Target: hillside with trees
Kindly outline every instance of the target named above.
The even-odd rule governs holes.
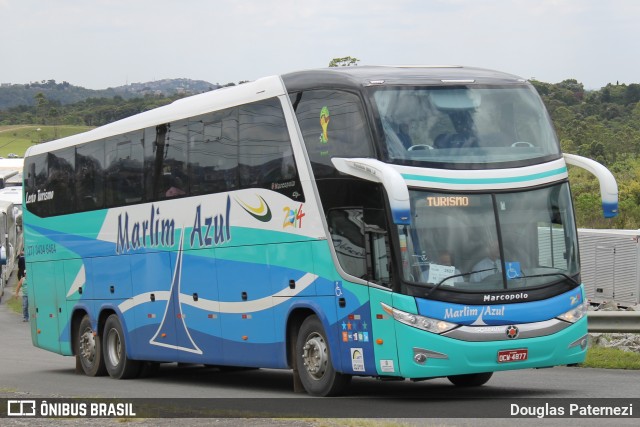
[[[607,220],[602,217],[598,181],[587,172],[570,166],[570,177],[579,227],[594,228],[615,228],[640,229],[640,84],[610,84],[598,90],[585,90],[584,86],[575,80],[566,80],[555,84],[536,81],[532,82],[542,97],[553,120],[563,151],[595,159],[609,168],[615,175],[619,185],[620,215],[615,219]],[[163,91],[149,82],[140,87],[129,85],[129,92],[117,94],[116,89],[108,89],[103,93],[94,93],[76,102],[67,102],[50,94],[74,89],[66,82],[59,84],[54,81],[47,81],[41,84],[49,87],[50,91],[33,91],[34,87],[20,89],[14,85],[0,88],[0,125],[15,125],[26,124],[53,125],[99,126],[166,104],[193,93],[187,90]],[[334,66],[347,66],[358,63],[356,58],[347,57],[338,59]],[[22,100],[20,105],[1,107],[8,104],[6,94],[11,94],[12,103]],[[203,91],[217,89],[220,85],[202,86]],[[178,85],[190,85],[186,79],[179,79]]]
[[[616,219],[608,220],[602,218],[599,193],[599,183],[588,172],[575,168],[570,168],[570,177],[579,227],[591,228],[615,228],[636,229],[640,228],[640,84],[609,84],[599,90],[591,91],[585,90],[583,85],[575,80],[566,80],[560,83],[552,84],[536,81],[532,82],[542,97],[553,120],[563,151],[580,155],[594,159],[608,167],[616,177],[619,189],[620,213]]]
[[[39,82],[31,82],[27,84],[0,84],[0,111],[22,106],[35,106],[38,102],[38,96],[44,96],[51,104],[64,105],[76,103],[92,98],[105,98],[109,99],[117,96],[127,100],[147,96],[166,97],[192,95],[220,88],[221,85],[199,80],[183,79],[166,79],[143,83],[133,83],[117,87],[98,90],[94,90],[72,85],[65,81],[59,84],[54,80],[43,80]]]

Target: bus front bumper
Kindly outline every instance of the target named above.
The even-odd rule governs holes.
[[[562,330],[549,335],[530,338],[489,341],[465,341],[431,333],[399,323],[395,324],[398,341],[398,359],[401,377],[414,379],[497,371],[548,367],[580,363],[584,361],[587,348],[587,318],[585,317]]]

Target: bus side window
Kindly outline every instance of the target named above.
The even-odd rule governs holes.
[[[85,145],[76,147],[76,158],[75,179],[77,202],[77,210],[81,212],[102,208],[104,204],[104,165],[105,157],[104,140],[98,140]]]
[[[375,157],[373,147],[365,118],[361,101],[357,95],[348,92],[335,90],[311,90],[297,94],[292,101],[296,108],[296,117],[303,135],[304,141],[312,166],[315,177],[319,178],[331,176],[337,173],[331,162],[331,157]]]
[[[367,271],[367,264],[365,260],[365,244],[363,218],[363,208],[337,208],[329,210],[327,217],[328,226],[339,263],[345,272],[356,277],[365,278]]]
[[[199,117],[199,121],[190,123],[189,144],[189,173],[191,185],[191,195],[207,194],[234,190],[238,187],[237,176],[238,156],[237,125],[237,107]]]
[[[75,190],[74,186],[75,168],[75,147],[69,148],[48,153],[47,163],[48,171],[48,178],[45,187],[46,192],[50,193],[49,202],[49,215],[56,215],[68,213],[75,211]]]
[[[106,183],[105,194],[107,207],[121,206],[139,202],[143,200],[143,155],[142,132],[138,131],[132,133],[109,138],[105,142],[105,179]]]
[[[48,216],[48,209],[49,203],[39,203],[37,198],[38,190],[43,190],[46,185],[48,177],[47,162],[47,154],[41,154],[28,158],[26,165],[27,172],[25,178],[25,203],[28,210],[33,213],[41,217]]]
[[[162,160],[162,178],[161,191],[157,194],[160,199],[177,197],[189,194],[189,180],[187,172],[188,160],[188,125],[186,120],[181,120],[169,124],[166,138],[164,156]]]
[[[386,222],[384,211],[380,209],[365,209],[361,207],[348,207],[329,210],[327,219],[332,239],[338,260],[341,266],[348,274],[387,286],[391,286],[389,247],[388,234],[386,230]]]
[[[239,166],[240,186],[245,188],[250,187],[265,188],[280,192],[289,197],[295,197],[297,201],[304,201],[300,198],[302,193],[288,130],[281,104],[277,97],[245,105],[239,107]]]

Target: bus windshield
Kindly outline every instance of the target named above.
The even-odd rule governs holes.
[[[568,185],[564,183],[550,187],[522,192],[489,194],[447,194],[418,190],[410,190],[411,204],[411,225],[398,227],[405,280],[425,286],[436,285],[442,290],[449,289],[481,292],[530,288],[573,279],[579,272],[576,234]]]
[[[460,168],[480,163],[487,167],[504,167],[505,163],[537,161],[560,157],[560,149],[551,122],[539,97],[531,85],[516,86],[444,87],[404,87],[376,88],[373,93],[373,99],[377,108],[383,133],[382,138],[388,161],[397,164],[414,164],[418,166],[425,163],[431,163],[435,168],[439,164]]]

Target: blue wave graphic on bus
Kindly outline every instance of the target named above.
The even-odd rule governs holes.
[[[170,297],[165,310],[165,314],[159,328],[149,342],[153,345],[171,348],[178,350],[202,354],[202,350],[197,346],[190,335],[184,320],[179,302],[183,254],[184,228],[180,238],[179,246],[175,268],[171,285]],[[167,314],[173,306],[174,313],[179,313],[177,317],[179,321],[167,326]],[[175,342],[168,343],[160,340],[159,337],[167,336],[168,331],[170,336],[175,337]],[[187,346],[177,344],[185,342]],[[175,335],[170,332],[175,331]]]

